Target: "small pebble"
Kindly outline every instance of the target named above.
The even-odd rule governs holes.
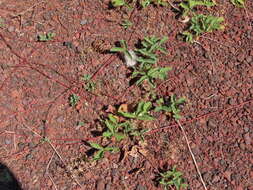
[[[13,32],[15,30],[14,26],[10,26],[9,28],[8,26],[8,32]]]
[[[12,141],[7,139],[5,139],[5,144],[8,145],[12,143]]]
[[[88,20],[86,19],[82,19],[84,20],[81,20],[80,24],[83,25],[87,24],[88,22]]]

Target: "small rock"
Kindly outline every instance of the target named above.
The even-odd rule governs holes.
[[[14,26],[10,26],[9,28],[8,26],[8,32],[13,32],[15,30]]]
[[[253,60],[253,56],[248,56],[246,59],[247,63],[251,63]]]
[[[63,123],[64,121],[64,116],[60,116],[55,120],[59,123]]]
[[[216,174],[213,178],[212,183],[216,183],[220,181],[220,177],[217,175]]]
[[[18,148],[22,150],[23,150],[26,145],[24,145],[26,144],[21,142],[19,143],[18,144]]]
[[[214,119],[209,119],[207,123],[207,126],[211,128],[215,128],[217,125]]]
[[[243,135],[244,137],[244,138],[246,145],[250,145],[252,141],[252,139],[250,137],[250,133],[247,133]]]
[[[29,160],[33,158],[33,155],[29,153],[29,154],[26,155],[26,160]]]
[[[8,145],[12,143],[12,141],[8,139],[5,139],[5,144]]]
[[[96,190],[104,190],[105,186],[104,182],[102,180],[98,180],[96,183]]]
[[[81,19],[80,25],[84,25],[88,23],[88,20],[87,19],[83,19],[82,21]]]
[[[146,190],[148,189],[144,186],[140,184],[138,184],[136,188],[136,190]]]
[[[111,188],[111,184],[109,182],[107,185],[106,183],[105,190],[110,190]]]

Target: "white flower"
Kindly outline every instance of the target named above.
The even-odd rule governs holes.
[[[134,51],[133,50],[129,50],[129,54],[132,56],[130,58],[130,56],[126,54],[124,56],[125,64],[129,67],[134,67],[132,66],[136,65],[137,61],[136,62],[137,58],[137,57]]]

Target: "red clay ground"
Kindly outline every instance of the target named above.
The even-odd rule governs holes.
[[[115,54],[100,53],[113,47],[115,42],[124,38],[132,48],[139,39],[149,35],[168,36],[167,48],[169,53],[161,59],[159,64],[173,67],[166,81],[158,86],[157,92],[160,96],[173,94],[186,97],[188,101],[182,112],[184,126],[199,167],[208,190],[253,190],[253,71],[253,1],[247,0],[246,9],[235,8],[229,1],[219,1],[217,6],[209,10],[198,10],[225,17],[226,23],[225,30],[204,35],[199,40],[199,44],[188,44],[177,39],[177,35],[186,25],[177,21],[176,14],[168,7],[150,7],[144,10],[136,10],[132,11],[108,9],[108,1],[57,0],[40,2],[34,0],[18,1],[0,1],[0,15],[5,24],[0,30],[0,114],[0,141],[1,145],[0,161],[9,167],[21,183],[24,190],[54,189],[67,190],[81,189],[74,179],[78,180],[83,189],[113,190],[115,189],[144,190],[163,189],[160,186],[156,187],[153,181],[158,170],[166,164],[170,167],[177,164],[177,170],[182,171],[190,190],[203,189],[181,130],[173,121],[167,121],[162,115],[154,122],[142,124],[151,130],[146,136],[147,146],[139,147],[139,151],[127,154],[127,150],[137,148],[129,141],[119,144],[124,153],[107,155],[101,161],[89,163],[82,160],[90,148],[82,142],[91,140],[102,142],[100,137],[93,139],[91,131],[100,130],[98,119],[106,115],[105,108],[125,103],[137,103],[144,95],[142,90],[135,86],[129,87],[129,70]],[[85,74],[92,75],[97,84],[96,90],[92,93],[83,90],[80,77]],[[37,41],[37,35],[51,31],[56,33],[55,40],[43,43]],[[70,106],[68,98],[73,93],[80,95],[80,100],[76,108]],[[119,24],[123,18],[128,18],[135,24],[125,31]],[[43,136],[47,137],[65,162],[68,172],[61,160],[49,144],[41,141]],[[72,47],[63,46],[63,42],[72,42]],[[83,126],[76,125],[80,121],[85,122]]]

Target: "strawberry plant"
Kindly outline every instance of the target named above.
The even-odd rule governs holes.
[[[90,146],[95,149],[98,150],[95,154],[93,158],[94,161],[102,159],[104,156],[105,152],[110,152],[115,153],[120,151],[121,150],[117,147],[107,147],[109,146],[104,147],[96,143],[90,142],[89,141]]]
[[[184,183],[184,178],[182,178],[182,173],[176,170],[176,166],[175,165],[172,169],[165,172],[159,173],[159,175],[160,175],[158,179],[159,179],[159,184],[163,185],[165,190],[168,190],[168,188],[174,187],[177,189],[175,190],[180,190],[180,189],[188,187],[186,186],[188,185]]]
[[[182,33],[185,37],[185,40],[189,42],[192,42],[195,37],[197,37],[202,34],[207,32],[211,32],[215,30],[220,30],[224,29],[224,25],[220,24],[224,21],[224,18],[222,17],[218,17],[209,15],[205,15],[199,14],[200,15],[195,15],[195,16],[191,18],[189,30],[186,31]]]
[[[118,123],[117,119],[114,115],[110,114],[109,114],[108,118],[105,122],[105,124],[107,128],[107,129],[102,135],[103,137],[110,138],[115,137],[116,140],[119,141],[125,138],[126,137],[124,133],[123,132],[119,132],[120,130],[123,131],[122,127],[123,128],[127,128],[127,127],[129,128],[130,123],[126,122],[122,123]]]
[[[144,102],[142,101],[138,103],[136,111],[132,113],[128,112],[118,111],[119,114],[124,117],[129,118],[143,120],[154,120],[155,118],[149,114],[149,110],[151,109],[152,105],[152,103],[150,102]]]
[[[183,10],[183,16],[187,16],[189,13],[190,12],[197,6],[203,6],[210,7],[215,5],[215,1],[214,3],[213,0],[187,0],[182,2],[181,1],[180,6]]]
[[[183,104],[183,102],[184,104],[186,100],[187,99],[183,98],[176,99],[175,95],[171,95],[170,97],[170,101],[167,101],[163,99],[165,98],[161,98],[156,102],[158,105],[155,109],[154,111],[156,112],[161,111],[172,113],[174,118],[177,120],[181,118],[180,113],[181,112],[179,108],[179,105]]]
[[[157,63],[158,59],[156,54],[154,54],[158,51],[159,51],[165,54],[167,53],[165,48],[162,47],[162,46],[168,39],[167,37],[163,37],[162,39],[157,38],[157,37],[152,36],[150,37],[145,37],[141,42],[141,48],[136,49],[135,51],[138,57],[137,60],[140,64],[139,68],[144,69],[150,68],[153,64]]]
[[[165,68],[160,67],[156,67],[154,68],[150,68],[146,70],[142,71],[138,71],[138,70],[133,72],[131,76],[131,78],[138,78],[137,82],[135,83],[138,85],[142,84],[142,82],[147,81],[151,86],[151,87],[155,88],[156,86],[154,82],[156,78],[157,79],[165,80],[167,76],[167,72],[171,70],[173,68],[169,67],[163,67]]]
[[[169,4],[165,1],[167,0],[140,0],[139,2],[142,8],[146,8],[148,6],[153,3],[154,4],[157,6],[166,6]]]

